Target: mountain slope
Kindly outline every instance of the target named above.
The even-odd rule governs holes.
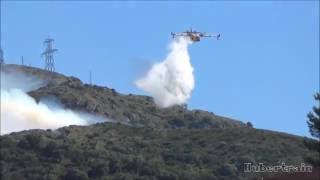
[[[209,112],[198,110],[189,111],[186,107],[179,106],[163,109],[157,108],[150,97],[133,95],[123,95],[112,89],[84,84],[79,79],[45,71],[35,68],[12,65],[6,65],[1,70],[6,71],[18,71],[33,75],[48,80],[46,85],[29,93],[33,97],[38,100],[46,97],[55,98],[63,104],[66,108],[98,114],[109,118],[118,123],[105,122],[89,126],[74,126],[64,127],[57,130],[31,130],[4,135],[0,137],[1,152],[1,179],[184,179],[250,179],[258,177],[272,175],[260,173],[243,173],[244,163],[279,165],[283,162],[289,165],[309,164],[319,161],[319,155],[315,148],[309,145],[316,144],[314,140],[293,135],[248,127],[242,122],[219,116]]]
[[[54,98],[61,103],[67,108],[78,111],[82,111],[104,116],[112,120],[136,126],[142,126],[162,128],[168,127],[171,128],[216,128],[239,127],[246,126],[242,122],[219,116],[209,112],[198,110],[189,111],[184,106],[176,106],[169,108],[162,109],[157,107],[154,103],[152,98],[147,96],[129,95],[120,94],[113,89],[92,85],[84,84],[78,79],[74,77],[67,77],[60,74],[46,71],[36,68],[14,65],[6,65],[2,68],[7,72],[12,72],[17,71],[38,77],[47,81],[47,85],[28,93],[38,101],[42,98]]]

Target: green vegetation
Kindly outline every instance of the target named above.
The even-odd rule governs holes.
[[[243,174],[243,163],[248,162],[256,163],[260,162],[277,165],[281,162],[298,165],[307,158],[317,159],[317,152],[307,149],[302,138],[286,134],[260,130],[252,128],[204,129],[174,129],[160,130],[149,128],[130,127],[125,125],[110,123],[102,123],[87,127],[75,126],[66,127],[55,131],[35,130],[5,135],[0,138],[1,150],[1,179],[107,179],[246,179],[256,176],[255,174]]]
[[[320,93],[316,93],[314,97],[318,104],[318,106],[314,106],[313,108],[313,112],[309,112],[308,114],[308,118],[309,120],[307,121],[311,135],[319,139],[320,137]]]
[[[107,122],[84,127],[80,126],[69,126],[54,131],[50,130],[32,130],[9,134],[0,137],[0,153],[1,179],[28,180],[58,179],[73,180],[99,179],[152,180],[182,180],[207,179],[211,180],[250,179],[261,176],[263,174],[243,173],[244,163],[263,163],[267,165],[278,165],[282,162],[292,165],[299,165],[303,163],[316,165],[320,160],[315,144],[316,140],[277,132],[255,129],[250,121],[246,124],[239,121],[219,116],[209,112],[198,110],[188,110],[186,106],[176,106],[171,108],[161,109],[157,108],[150,97],[133,95],[123,95],[112,89],[84,84],[76,78],[49,72],[34,68],[14,65],[4,65],[5,71],[13,71],[20,70],[49,81],[47,85],[29,93],[37,100],[47,96],[54,97],[68,108],[92,113],[108,118],[114,122]]]

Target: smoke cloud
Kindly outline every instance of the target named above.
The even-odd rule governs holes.
[[[194,83],[193,68],[190,61],[190,57],[188,51],[188,46],[192,42],[186,38],[181,38],[171,42],[169,47],[170,51],[166,58],[162,62],[154,64],[144,77],[138,79],[135,83],[137,87],[149,93],[153,97],[156,104],[160,107],[164,108],[169,107],[175,105],[179,105],[183,104],[191,97],[191,93],[194,87]]]
[[[64,109],[59,105],[55,103],[48,104],[43,102],[37,103],[32,97],[27,94],[28,91],[34,90],[46,84],[43,80],[38,79],[32,76],[17,72],[13,73],[7,73],[1,72],[1,135],[24,130],[35,129],[54,129],[65,126],[72,125],[88,125],[94,123],[103,121],[104,119],[96,116],[72,111]]]

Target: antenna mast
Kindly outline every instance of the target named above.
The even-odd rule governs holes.
[[[44,42],[44,44],[46,47],[45,51],[42,54],[42,56],[45,56],[45,70],[47,70],[53,72],[55,71],[54,60],[53,56],[54,52],[55,52],[59,49],[53,49],[52,45],[54,40],[55,39],[49,38],[47,38]]]
[[[92,85],[92,72],[90,70],[89,75],[89,84]]]
[[[0,44],[0,64],[3,64],[4,62],[3,52]]]

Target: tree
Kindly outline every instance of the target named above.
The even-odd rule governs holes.
[[[253,124],[250,122],[248,122],[246,123],[247,127],[253,128]]]
[[[313,112],[309,112],[307,116],[309,120],[308,119],[307,123],[309,127],[309,130],[311,135],[317,138],[320,138],[320,93],[316,93],[314,96],[315,100],[318,101],[318,105],[313,107]]]

